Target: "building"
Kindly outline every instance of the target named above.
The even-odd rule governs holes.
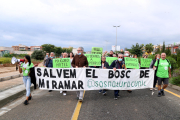
[[[14,51],[14,54],[18,54],[16,55],[23,54],[27,54],[31,56],[31,53],[32,55],[33,51]]]
[[[17,46],[13,46],[11,47],[15,50],[13,51],[26,51],[30,50],[28,46],[20,44]]]
[[[9,47],[6,47],[0,46],[0,57],[3,57],[4,54],[13,53],[14,51],[13,52],[13,48]]]
[[[30,51],[41,50],[42,50],[42,46],[30,46]]]

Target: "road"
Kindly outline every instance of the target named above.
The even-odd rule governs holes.
[[[98,91],[86,91],[84,95],[84,100],[82,104],[80,110],[76,109],[77,107],[76,92],[67,92],[67,96],[64,96],[57,91],[50,92],[41,90],[35,90],[33,93],[33,100],[31,100],[29,105],[25,106],[23,103],[25,97],[20,98],[14,101],[7,105],[3,108],[1,108],[1,114],[3,109],[4,110],[8,111],[0,116],[0,120],[36,120],[70,120],[74,114],[77,114],[79,120],[180,120],[180,92],[169,88],[167,90],[171,91],[172,93],[165,92],[166,96],[161,97],[157,97],[157,91],[152,95],[149,89],[138,90],[134,90],[131,94],[126,91],[120,91],[120,97],[118,100],[114,100],[113,91],[107,91],[107,96],[102,96],[104,95],[98,93]]]

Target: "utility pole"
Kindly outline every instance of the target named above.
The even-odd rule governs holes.
[[[116,50],[117,46],[117,27],[120,27],[120,25],[118,26],[114,26],[112,27],[116,27],[116,39],[115,52],[118,50]]]

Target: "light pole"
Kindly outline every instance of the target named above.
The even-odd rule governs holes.
[[[105,40],[106,42],[106,52],[107,50],[107,42],[109,41]]]
[[[117,43],[117,27],[120,27],[120,25],[118,26],[114,26],[112,27],[116,27],[116,40],[115,51],[116,53]]]

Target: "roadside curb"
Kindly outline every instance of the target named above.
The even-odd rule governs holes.
[[[13,79],[20,77],[24,76],[22,75],[24,74],[15,74],[17,75],[7,76],[9,77],[4,77],[0,78],[0,82]]]
[[[0,108],[4,106],[10,102],[24,95],[25,95],[26,91],[25,86],[24,88],[24,84],[22,85],[20,85],[5,91],[1,92],[0,95]],[[34,86],[32,84],[31,89],[32,92],[34,90]],[[8,91],[9,95],[7,95],[6,91]],[[6,95],[4,98],[3,94]],[[18,90],[14,90],[17,88],[18,88]],[[14,92],[11,92],[12,91]]]
[[[176,90],[180,91],[180,87],[172,84],[170,82],[168,86],[169,87]]]

